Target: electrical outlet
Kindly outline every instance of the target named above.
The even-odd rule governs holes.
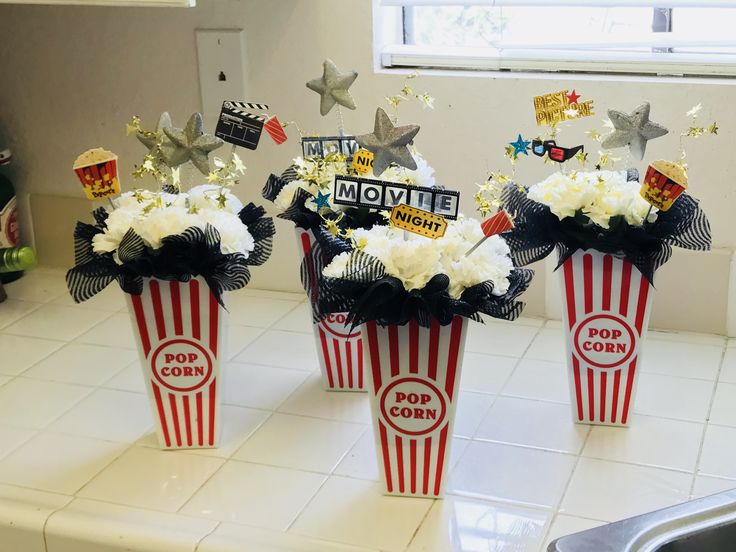
[[[215,30],[201,29],[196,31],[196,37],[199,72],[199,80],[203,114],[206,128],[211,132],[216,125],[223,100],[245,100],[245,91],[243,33],[242,29]]]

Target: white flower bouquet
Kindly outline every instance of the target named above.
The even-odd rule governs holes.
[[[201,114],[192,114],[185,130],[173,128],[168,113],[163,114],[155,131],[142,130],[137,116],[128,127],[149,150],[133,177],[153,176],[159,190],[134,189],[117,197],[109,211],[101,207],[94,211],[95,224],[78,222],[75,231],[75,266],[66,273],[67,284],[74,301],[81,302],[91,298],[112,282],[117,280],[125,295],[160,446],[165,449],[209,448],[218,446],[221,433],[222,379],[220,365],[226,351],[227,317],[225,292],[245,287],[250,278],[249,266],[264,264],[270,255],[275,227],[263,208],[252,204],[244,205],[230,189],[246,169],[233,149],[227,162],[215,157],[212,171],[208,154],[223,143],[217,138],[203,133]],[[207,183],[186,189],[181,182],[180,166],[190,163],[206,178]],[[105,182],[105,174],[98,170],[90,180]],[[80,158],[83,162],[90,156],[84,153]]]
[[[320,310],[324,312],[346,311],[354,325],[373,319],[383,325],[403,325],[412,319],[427,327],[433,318],[443,325],[449,324],[456,315],[480,320],[480,313],[511,320],[520,314],[524,304],[515,300],[529,285],[532,274],[529,270],[515,268],[505,241],[496,235],[486,239],[471,255],[466,253],[484,237],[478,221],[460,216],[458,220],[449,222],[445,236],[434,240],[391,227],[376,226],[368,230],[355,230],[352,235],[353,249],[340,253],[323,270],[323,281],[320,291]]]
[[[650,205],[640,194],[640,186],[638,181],[627,181],[627,171],[615,171],[602,170],[586,172],[555,172],[544,180],[530,187],[526,197],[549,207],[550,211],[560,219],[577,217],[581,224],[592,223],[607,231],[621,222],[634,226],[641,226],[646,220],[653,223],[656,219],[656,212],[650,212]]]
[[[186,282],[197,276],[203,277],[219,302],[224,291],[239,289],[247,284],[250,278],[249,266],[263,264],[270,256],[275,230],[272,219],[265,217],[265,210],[253,204],[243,205],[231,189],[245,169],[239,157],[233,151],[229,162],[215,158],[215,170],[207,174],[208,183],[195,186],[186,191],[181,188],[179,166],[188,158],[172,154],[177,143],[166,137],[170,134],[176,138],[177,129],[166,127],[153,132],[140,130],[138,118],[133,118],[138,137],[151,151],[134,173],[137,178],[149,173],[162,185],[158,191],[139,189],[124,193],[116,199],[109,211],[101,207],[94,211],[95,225],[78,222],[75,232],[75,266],[66,274],[69,291],[77,302],[87,300],[116,279],[125,292],[140,296],[144,278]],[[212,141],[211,149],[222,143],[201,132],[201,116],[194,114],[186,130],[203,142]],[[206,156],[195,165],[206,172],[209,167]],[[169,114],[164,114],[161,120],[170,122]]]

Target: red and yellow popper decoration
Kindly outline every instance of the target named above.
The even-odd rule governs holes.
[[[652,162],[646,172],[640,193],[643,198],[655,207],[662,211],[667,211],[675,201],[686,189],[688,185],[688,179],[682,166],[672,162],[661,160]]]
[[[73,168],[85,191],[88,200],[106,199],[120,194],[121,190],[117,172],[117,155],[101,148],[94,148],[83,153],[76,159]]]

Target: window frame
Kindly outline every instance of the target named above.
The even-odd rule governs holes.
[[[428,69],[462,71],[481,71],[516,75],[526,73],[564,74],[666,77],[691,77],[699,79],[736,79],[736,54],[677,53],[673,52],[666,39],[664,47],[652,46],[652,52],[623,52],[583,50],[558,50],[547,48],[522,48],[503,51],[497,48],[433,47],[405,44],[407,25],[411,25],[410,6],[393,5],[385,0],[373,0],[375,66],[377,70]],[[664,15],[659,23],[671,30],[672,8],[652,6],[653,10],[663,10]],[[448,1],[445,5],[461,5],[464,3]],[[432,5],[443,5],[441,0],[434,0]]]

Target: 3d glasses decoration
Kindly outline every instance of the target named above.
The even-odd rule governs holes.
[[[551,160],[561,163],[569,160],[579,153],[584,151],[584,145],[579,145],[572,148],[566,148],[557,145],[555,140],[532,140],[532,152],[537,156],[542,157],[546,154]]]

